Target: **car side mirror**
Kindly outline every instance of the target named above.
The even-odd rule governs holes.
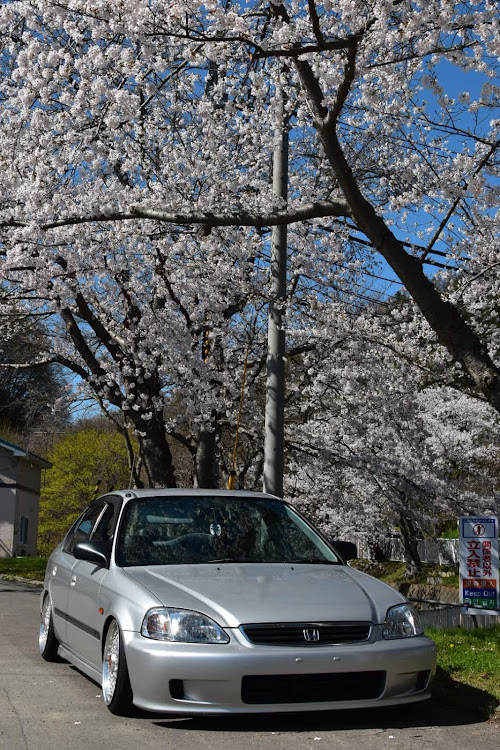
[[[357,547],[355,543],[344,541],[332,540],[331,542],[332,546],[337,553],[346,561],[354,559],[358,557]]]
[[[72,551],[76,559],[88,561],[100,567],[109,568],[111,555],[111,543],[108,541],[88,541],[77,543]]]

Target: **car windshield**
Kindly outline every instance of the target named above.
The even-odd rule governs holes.
[[[337,564],[341,561],[314,530],[290,507],[280,501],[266,498],[202,496],[154,496],[131,500],[125,505],[117,545],[117,564],[123,567],[176,564],[245,562],[252,563],[272,563]]]

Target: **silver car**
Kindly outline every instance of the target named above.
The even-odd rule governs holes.
[[[152,489],[115,491],[92,502],[51,555],[41,596],[40,653],[48,661],[62,656],[101,685],[104,701],[113,714],[128,715],[134,706],[152,711],[192,714],[286,712],[375,707],[426,700],[436,663],[435,644],[423,635],[417,615],[405,598],[391,587],[345,564],[357,554],[355,546],[347,542],[329,542],[289,504],[271,495],[239,491]]]

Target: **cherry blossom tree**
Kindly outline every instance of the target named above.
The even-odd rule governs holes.
[[[500,383],[490,331],[473,318],[484,281],[495,284],[495,260],[486,253],[497,219],[499,120],[494,118],[497,90],[489,81],[498,63],[497,8],[492,1],[413,0],[245,2],[130,0],[20,0],[2,5],[0,12],[2,97],[1,120],[3,277],[30,308],[53,314],[52,341],[44,361],[57,361],[75,372],[106,408],[119,409],[138,435],[147,482],[173,485],[176,481],[168,435],[181,441],[193,456],[200,483],[217,483],[212,470],[217,431],[226,417],[232,422],[239,394],[234,372],[240,370],[249,341],[255,349],[250,368],[259,373],[265,353],[254,329],[267,298],[267,228],[281,223],[290,225],[289,314],[291,341],[297,313],[314,307],[312,300],[353,270],[353,234],[392,268],[418,307],[432,335],[491,405],[500,412]],[[288,205],[273,197],[269,172],[275,129],[275,99],[278,81],[285,94],[291,145]],[[465,277],[455,296],[444,293],[425,271],[436,252],[444,253]],[[450,68],[478,76],[484,84],[480,94],[453,96],[441,84]],[[165,419],[165,408],[175,389],[183,391],[184,421]],[[472,237],[485,250],[479,263],[471,266],[467,255]],[[335,350],[324,355],[334,369]]]
[[[294,383],[301,396],[294,411],[295,424],[288,429],[288,472],[285,478],[287,495],[294,498],[333,537],[366,539],[374,555],[380,538],[397,529],[401,536],[409,575],[421,565],[416,545],[417,536],[432,535],[440,520],[477,512],[498,512],[500,504],[496,481],[500,453],[497,439],[498,421],[496,413],[487,401],[466,393],[453,382],[448,368],[441,366],[432,350],[422,347],[418,357],[408,355],[406,327],[411,315],[404,312],[410,301],[402,299],[384,311],[372,307],[354,317],[347,316],[345,306],[325,306],[322,326],[301,335],[316,338],[317,347],[304,358],[298,369],[305,373]],[[335,367],[325,366],[326,354],[333,342],[336,350]]]
[[[0,426],[4,437],[23,442],[27,440],[27,433],[45,428],[49,422],[58,430],[67,420],[68,415],[64,408],[65,385],[58,366],[52,365],[32,368],[24,367],[13,369],[4,365],[15,363],[23,363],[31,357],[37,359],[40,349],[40,340],[47,336],[42,321],[25,317],[14,310],[12,316],[0,316]]]

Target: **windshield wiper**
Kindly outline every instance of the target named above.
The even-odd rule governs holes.
[[[279,561],[284,563],[291,564],[314,564],[331,565],[335,565],[340,564],[340,561],[335,561],[323,559],[313,558],[300,558],[296,559]]]
[[[228,563],[268,564],[312,564],[333,565],[337,565],[341,564],[340,561],[323,560],[315,558],[305,558],[280,560],[270,559],[254,559],[230,557],[215,559],[211,559],[202,561],[207,564]]]
[[[255,560],[250,560],[247,558],[225,557],[227,558],[213,559],[209,559],[202,562],[209,563],[251,563],[262,562]]]

